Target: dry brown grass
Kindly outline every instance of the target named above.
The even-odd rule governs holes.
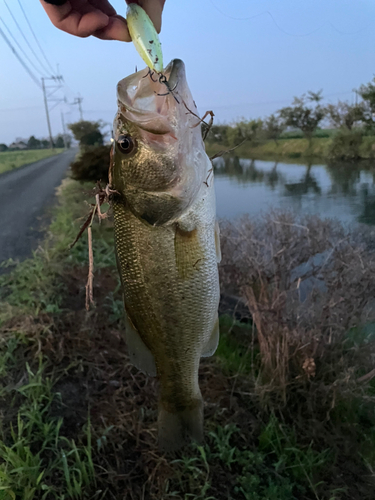
[[[369,247],[369,239],[345,229],[336,221],[310,217],[298,218],[289,213],[272,213],[255,222],[245,217],[235,224],[229,223],[222,224],[222,239],[223,259],[221,267],[221,284],[223,289],[246,299],[256,327],[262,366],[257,383],[258,390],[263,397],[267,395],[283,404],[287,402],[302,390],[309,395],[310,403],[320,415],[324,407],[327,417],[335,404],[338,392],[343,395],[356,386],[359,371],[371,371],[375,358],[370,346],[358,350],[346,346],[348,333],[375,320],[375,254]]]

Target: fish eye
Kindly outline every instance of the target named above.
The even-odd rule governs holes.
[[[117,140],[117,144],[121,152],[125,154],[130,154],[134,149],[136,145],[136,143],[132,138],[130,135],[120,135]]]

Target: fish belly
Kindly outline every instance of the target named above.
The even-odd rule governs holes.
[[[125,203],[114,201],[115,238],[118,263],[123,289],[127,321],[126,337],[131,358],[138,367],[147,373],[157,375],[160,381],[159,416],[159,442],[163,448],[176,449],[190,436],[200,441],[203,432],[202,411],[203,405],[198,383],[199,357],[212,354],[216,347],[218,339],[218,322],[217,313],[219,298],[219,286],[215,240],[215,205],[213,187],[204,187],[196,202],[186,214],[173,224],[155,227],[136,217]]]

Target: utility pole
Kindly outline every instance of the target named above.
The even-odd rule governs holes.
[[[80,120],[83,121],[83,114],[81,104],[83,100],[83,98],[81,97],[76,97],[73,103],[71,104],[75,105],[78,104],[80,116]]]
[[[52,149],[54,148],[50,121],[49,112],[51,110],[58,104],[62,102],[66,102],[66,98],[60,99],[62,98],[51,98],[55,92],[63,87],[63,78],[60,74],[56,76],[48,77],[41,77],[42,83],[42,87],[44,99],[48,129],[50,142],[50,148]],[[55,102],[55,104],[50,110],[48,106],[48,102]],[[46,80],[52,80],[53,84],[46,85]]]
[[[66,131],[65,126],[64,115],[62,111],[61,112],[61,118],[63,130],[64,149],[66,150],[67,148]]]
[[[42,87],[43,91],[45,108],[47,121],[48,128],[49,134],[50,144],[50,148],[53,149],[53,141],[51,127],[49,115],[48,104],[46,91],[45,82],[45,78],[43,77],[41,78],[42,82]]]

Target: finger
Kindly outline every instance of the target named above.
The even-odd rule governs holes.
[[[107,15],[110,16],[116,15],[116,11],[113,7],[108,0],[70,0],[71,7],[78,12],[81,12],[83,5],[88,3],[102,12]],[[44,2],[51,4],[55,6],[61,6],[67,3],[68,0],[44,0]]]
[[[157,32],[160,33],[161,29],[162,19],[162,12],[165,4],[165,0],[126,0],[127,4],[132,3],[136,3],[142,7],[146,12],[150,18],[154,25]]]
[[[68,2],[61,6],[56,6],[46,3],[41,0],[42,5],[53,24],[58,28],[68,33],[81,37],[86,37],[101,29],[105,28],[109,22],[110,17],[88,3],[81,0],[74,2],[74,0]],[[79,4],[79,11],[75,10],[73,6]]]
[[[117,15],[110,18],[108,25],[104,28],[94,33],[95,37],[105,40],[117,40],[127,42],[131,42],[131,38],[128,30],[126,21],[122,16]]]

